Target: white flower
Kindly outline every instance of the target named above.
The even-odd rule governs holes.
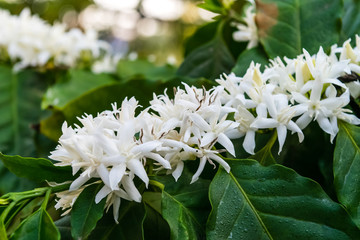
[[[257,28],[255,21],[255,5],[254,1],[248,1],[252,4],[246,9],[245,13],[245,17],[243,18],[244,24],[240,23],[236,24],[237,29],[239,30],[235,32],[233,34],[233,39],[236,41],[248,41],[247,49],[249,49],[257,46],[258,45],[258,41]]]
[[[122,103],[121,110],[116,109],[116,104],[113,111],[106,111],[93,118],[91,114],[79,119],[84,127],[77,126],[76,130],[66,126],[66,121],[63,126],[63,134],[59,140],[60,145],[52,152],[50,158],[60,162],[55,165],[63,166],[71,165],[73,169],[73,175],[81,169],[82,173],[70,186],[70,191],[77,190],[92,178],[101,179],[105,186],[103,188],[96,197],[97,203],[108,194],[113,193],[112,198],[114,200],[107,205],[115,204],[114,207],[121,201],[114,196],[122,197],[134,201],[141,201],[141,196],[133,182],[134,175],[138,177],[148,186],[149,180],[144,165],[147,158],[152,159],[166,169],[171,169],[171,164],[154,150],[162,144],[158,141],[141,141],[135,138],[142,127],[138,117],[143,115],[135,116],[135,109],[138,107],[136,99],[132,98],[129,100],[125,99]],[[118,209],[114,209],[114,217],[116,218]]]
[[[290,131],[298,133],[299,141],[302,142],[304,138],[304,136],[300,128],[292,120],[296,113],[295,107],[291,107],[288,103],[287,95],[282,94],[272,95],[268,93],[264,95],[264,108],[258,108],[258,115],[257,119],[253,122],[251,126],[253,127],[265,129],[270,128],[276,128],[278,137],[279,145],[279,155],[282,150],[283,145],[284,145],[287,133],[287,129],[291,130]],[[266,118],[268,112],[271,118]]]

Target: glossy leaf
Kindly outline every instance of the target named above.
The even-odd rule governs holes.
[[[6,167],[13,173],[20,177],[26,178],[35,181],[43,181],[48,180],[46,181],[62,182],[74,179],[74,177],[72,174],[71,167],[61,167],[55,166],[50,160],[41,158],[35,158],[16,156],[12,156],[4,155],[0,153],[0,158]]]
[[[170,229],[168,224],[163,218],[160,213],[149,205],[145,204],[146,217],[145,217],[143,225],[144,233],[144,239],[166,240],[170,239]],[[160,205],[161,203],[161,193],[159,193],[160,195]]]
[[[239,56],[237,60],[236,64],[232,70],[232,72],[236,75],[241,77],[245,75],[246,71],[249,67],[251,62],[258,63],[262,64],[261,65],[261,70],[264,70],[265,66],[269,63],[267,55],[261,47],[257,47],[249,49],[248,49],[242,52]]]
[[[220,74],[225,73],[229,73],[234,65],[234,61],[233,57],[228,48],[223,38],[222,33],[223,27],[226,22],[221,22],[218,26],[217,32],[215,37],[209,42],[199,47],[194,50],[186,57],[184,61],[179,68],[177,74],[181,76],[186,76],[195,78],[198,77],[204,77],[213,80],[220,77]]]
[[[77,98],[83,94],[94,89],[101,86],[113,83],[115,80],[107,74],[95,74],[91,72],[87,71],[79,70],[70,70],[68,74],[69,76],[67,81],[63,81],[59,82],[52,86],[48,88],[43,98],[42,104],[42,108],[48,108],[49,106],[57,108],[61,108],[65,106],[69,102]]]
[[[340,128],[336,141],[336,145],[334,153],[334,183],[338,199],[348,210],[354,221],[360,229],[360,127],[355,126],[341,121]]]
[[[148,61],[142,60],[136,60],[132,61],[123,59],[125,60],[120,60],[118,64],[117,71],[118,76],[125,80],[134,79],[134,78],[139,79],[145,79],[153,81],[164,80],[170,79],[170,78],[174,77],[175,73],[175,68],[170,65],[156,66],[155,64]]]
[[[48,213],[42,208],[41,208],[35,212],[29,217],[25,220],[22,223],[10,239],[13,240],[42,240],[55,239],[53,240],[60,239],[60,234],[54,223]]]
[[[344,13],[342,19],[342,30],[341,35],[340,44],[350,38],[355,41],[355,36],[356,34],[360,34],[360,14],[359,16],[360,8],[360,1],[358,0],[344,0]]]
[[[307,178],[302,177],[292,170],[277,164],[266,167],[253,160],[234,160],[229,162],[232,170],[229,174],[221,168],[211,183],[209,195],[213,209],[209,217],[207,225],[207,239],[214,239],[306,239],[356,239],[360,236],[360,232],[342,206],[334,202],[328,197],[317,183]]]
[[[8,239],[6,229],[3,221],[0,220],[0,239],[6,240]]]
[[[0,112],[1,116],[0,121],[0,151],[6,154],[19,154],[29,156],[34,154],[35,148],[33,138],[35,130],[31,126],[31,125],[39,122],[40,114],[40,108],[41,98],[47,83],[42,79],[38,79],[38,75],[29,70],[28,70],[14,74],[9,66],[0,65]]]
[[[97,204],[95,202],[95,197],[102,186],[100,185],[90,185],[84,189],[76,200],[72,208],[71,219],[71,228],[72,235],[74,239],[83,239],[87,237],[91,233],[95,227],[98,221],[103,215],[106,200],[105,198]]]
[[[67,215],[62,218],[61,218],[54,222],[56,227],[57,227],[59,231],[61,236],[61,240],[73,240],[72,236],[71,235],[71,216],[69,215]]]
[[[145,211],[143,203],[130,202],[122,199],[119,212],[119,224],[115,224],[114,218],[111,210],[98,222],[95,230],[91,234],[88,239],[91,240],[97,240],[118,239],[122,239],[143,240],[143,223],[145,216]]]
[[[208,192],[209,180],[200,179],[191,185],[190,183],[192,175],[189,171],[184,171],[176,183],[172,176],[158,177],[155,179],[165,185],[165,187],[162,192],[162,216],[168,223],[170,227],[171,239],[202,239],[205,235],[205,227],[206,219],[209,213],[210,209],[208,197]]]
[[[329,0],[319,0],[315,1],[311,0],[260,0],[256,2],[256,22],[258,29],[259,39],[270,58],[281,57],[285,56],[293,58],[302,53],[304,47],[311,55],[318,51],[321,45],[325,50],[329,50],[330,46],[338,42],[340,33],[340,23],[342,4],[342,0],[327,1]]]

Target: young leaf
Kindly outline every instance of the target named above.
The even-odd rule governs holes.
[[[42,208],[40,208],[29,217],[25,219],[19,227],[10,238],[12,240],[45,240],[52,239],[56,240],[56,239],[60,240],[60,234],[54,223],[48,213]]]
[[[95,197],[103,185],[94,185],[89,186],[84,189],[76,200],[72,208],[71,219],[72,235],[74,239],[83,239],[87,237],[94,229],[98,221],[103,215],[106,199],[103,200],[97,204],[95,202]]]
[[[208,180],[201,179],[190,185],[191,179],[191,173],[185,170],[177,182],[175,182],[172,176],[156,177],[156,180],[162,183],[165,187],[162,193],[162,216],[168,223],[170,227],[171,239],[202,239],[205,235],[205,228],[204,228],[210,208],[207,194],[208,190],[209,182]]]
[[[256,2],[256,22],[258,29],[259,39],[270,58],[281,57],[286,56],[292,58],[302,53],[302,47],[312,54],[317,52],[321,45],[326,51],[335,43],[339,41],[340,27],[340,21],[342,10],[342,0],[336,0],[332,1],[324,0],[315,1],[311,0],[260,0]]]
[[[0,158],[6,167],[13,173],[20,177],[26,178],[35,181],[45,181],[45,180],[49,181],[62,182],[74,179],[74,177],[72,174],[71,167],[59,167],[55,166],[50,160],[41,158],[35,158],[16,156],[12,156],[4,155],[0,152]]]
[[[360,229],[360,127],[355,126],[344,122],[340,122],[340,127],[338,135],[336,139],[336,144],[334,154],[334,184],[338,199],[348,210],[354,221]]]
[[[230,174],[221,168],[210,185],[209,196],[213,209],[209,217],[207,225],[207,239],[224,239],[228,238],[239,239],[334,239],[358,239],[360,232],[342,206],[334,202],[328,197],[317,183],[307,178],[302,177],[292,170],[277,164],[265,167],[253,160],[234,160],[229,162],[231,169]]]
[[[7,240],[8,238],[7,239],[7,234],[5,226],[3,221],[1,219],[0,222],[0,239]]]

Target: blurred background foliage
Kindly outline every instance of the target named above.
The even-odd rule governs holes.
[[[178,65],[182,62],[184,53],[184,41],[195,32],[199,26],[211,20],[216,14],[201,8],[197,7],[199,0],[121,0],[117,1],[109,0],[93,0],[95,1],[81,0],[76,1],[68,0],[2,0],[0,3],[0,8],[9,10],[13,14],[18,14],[25,8],[31,9],[32,14],[36,14],[49,23],[62,22],[66,24],[69,28],[76,27],[83,29],[96,29],[99,33],[101,38],[111,43],[115,53],[132,58],[142,58],[158,64],[170,63],[168,64]]]

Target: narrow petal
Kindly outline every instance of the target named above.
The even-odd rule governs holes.
[[[281,151],[285,141],[287,133],[287,128],[283,125],[281,125],[275,129],[277,129],[278,140],[279,144],[279,149],[278,153],[279,155]]]
[[[104,165],[105,164],[100,164],[96,169],[97,172],[104,183],[106,185],[110,187],[109,175],[109,171],[108,170]]]
[[[174,178],[177,183],[178,178],[181,176],[181,175],[183,171],[184,165],[183,161],[179,161],[175,169],[172,173],[172,175]]]
[[[301,128],[299,129],[303,129],[308,126],[308,124],[312,121],[313,117],[312,119],[306,111],[302,116],[297,119],[296,124]]]
[[[105,197],[111,192],[111,190],[108,186],[104,185],[100,190],[95,197],[95,203],[97,204]]]
[[[218,137],[218,143],[220,143],[231,155],[235,157],[235,151],[234,146],[232,142],[224,133],[220,133]]]
[[[156,148],[157,147],[161,145],[161,142],[157,141],[150,141],[139,145],[134,146],[131,150],[132,153],[145,153],[150,152]]]
[[[191,120],[200,128],[204,131],[211,131],[211,129],[208,123],[198,114],[191,114],[190,117]]]
[[[152,159],[156,161],[162,165],[165,169],[171,169],[171,167],[170,163],[158,154],[154,153],[151,152],[151,153],[144,154],[146,155],[144,156]]]
[[[254,155],[255,143],[255,131],[250,130],[250,131],[247,132],[244,139],[243,146],[246,152],[248,152],[250,154]]]
[[[118,185],[122,178],[125,173],[126,169],[126,165],[124,164],[119,164],[121,165],[114,166],[110,171],[109,176],[109,180],[110,184],[109,185],[112,190],[116,190],[120,188],[119,187]]]
[[[209,157],[211,160],[215,160],[217,162],[229,173],[230,169],[230,167],[226,161],[217,155],[213,153],[214,154],[210,154]]]
[[[113,213],[114,219],[117,225],[119,223],[118,221],[119,215],[119,211],[121,202],[121,198],[119,197],[114,197],[113,204]]]
[[[143,166],[140,161],[136,159],[131,159],[127,164],[128,169],[129,169],[143,181],[146,185],[147,188],[149,181],[149,179],[145,170]]]
[[[193,176],[191,181],[190,184],[191,184],[198,180],[199,177],[203,170],[207,160],[206,157],[207,156],[202,156],[204,157],[200,158],[200,161],[199,166],[197,170]]]
[[[141,195],[135,185],[132,178],[129,176],[124,176],[122,182],[121,182],[126,192],[130,197],[133,200],[137,202],[141,202]]]
[[[331,135],[334,135],[334,132],[330,122],[329,119],[323,116],[319,116],[317,119],[317,121],[322,130]]]
[[[90,176],[86,175],[80,175],[78,178],[73,181],[69,188],[69,191],[77,190],[78,189],[91,178]]]

